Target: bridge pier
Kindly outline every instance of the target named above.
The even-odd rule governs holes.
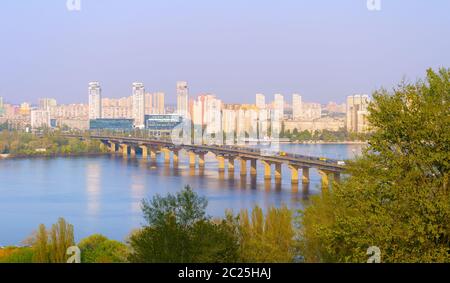
[[[205,167],[205,153],[200,153],[199,155],[198,153],[199,159],[199,168],[204,169]]]
[[[131,157],[134,157],[132,158],[136,157],[136,147],[132,146],[130,146],[130,153]]]
[[[195,168],[196,166],[196,154],[194,152],[190,152],[188,153],[189,157],[189,162],[190,168]]]
[[[310,183],[309,168],[310,167],[302,167],[302,183],[304,184],[308,184]]]
[[[110,144],[110,152],[115,153],[116,151],[116,144],[113,142],[109,142]]]
[[[262,161],[262,162],[264,166],[264,179],[267,180],[271,180],[271,164],[266,161]]]
[[[145,159],[147,159],[148,155],[148,150],[147,146],[140,146],[140,147],[142,150],[142,157]]]
[[[280,163],[276,163],[275,166],[275,180],[280,181],[281,181],[282,175],[282,164]]]
[[[122,154],[125,158],[126,157],[128,156],[128,145],[126,144],[121,144],[121,148]]]
[[[240,160],[240,175],[242,176],[246,176],[247,174],[247,160],[242,158]]]
[[[255,159],[251,159],[251,168],[250,173],[252,177],[255,177],[257,174],[257,160]]]
[[[219,172],[224,172],[225,170],[225,158],[222,156],[217,156],[218,164],[218,168]]]
[[[165,148],[164,148],[162,149],[161,150],[162,154],[163,152],[164,158],[164,162],[165,164],[169,164],[170,162],[170,155],[171,151],[169,149]]]
[[[328,171],[322,170],[318,170],[318,171],[321,176],[322,189],[329,189],[330,184],[329,179],[330,172]]]
[[[228,173],[230,177],[233,176],[234,178],[235,165],[234,163],[235,159],[233,158],[228,158]]]
[[[291,182],[294,186],[295,185],[299,183],[299,180],[298,167],[291,165],[289,165],[289,167],[291,170]]]

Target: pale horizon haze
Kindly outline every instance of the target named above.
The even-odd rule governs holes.
[[[197,0],[81,0],[81,11],[67,11],[66,0],[39,1],[7,0],[0,2],[0,96],[10,103],[30,102],[35,104],[42,97],[56,98],[59,103],[87,103],[88,81],[101,82],[103,96],[115,98],[131,95],[131,84],[136,81],[143,82],[147,92],[164,91],[168,105],[176,102],[175,89],[176,81],[188,81],[191,96],[211,92],[227,103],[254,103],[256,93],[264,93],[268,102],[272,101],[274,93],[281,93],[289,103],[292,93],[301,93],[304,101],[325,103],[331,101],[342,103],[348,95],[363,93],[368,94],[381,87],[392,88],[404,78],[413,81],[424,77],[427,68],[450,67],[450,1],[397,0],[393,1],[381,0],[381,11],[369,11],[365,0],[317,1],[283,0],[229,0],[225,1]]]

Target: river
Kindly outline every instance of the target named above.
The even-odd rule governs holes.
[[[164,166],[162,156],[158,156],[157,164],[143,160],[139,157],[135,159],[125,159],[120,156],[82,157],[70,158],[41,158],[0,160],[0,246],[19,245],[42,223],[48,227],[57,221],[58,217],[64,217],[69,223],[74,224],[76,241],[98,232],[115,240],[124,240],[131,231],[144,223],[140,207],[142,199],[151,197],[157,194],[164,195],[179,191],[186,185],[190,185],[199,195],[207,197],[209,204],[206,212],[214,217],[222,217],[227,209],[231,209],[235,212],[258,205],[264,208],[274,205],[279,206],[284,204],[293,209],[301,209],[310,196],[319,193],[320,178],[315,170],[311,170],[311,183],[307,186],[301,184],[293,187],[290,181],[290,172],[283,166],[283,182],[279,185],[265,182],[260,163],[257,180],[252,180],[250,176],[242,180],[239,174],[239,162],[236,162],[236,173],[232,179],[218,173],[216,160],[213,155],[206,155],[206,167],[204,172],[190,171],[187,155],[182,153],[178,169]],[[339,159],[350,159],[361,153],[363,145],[327,144],[281,144],[281,151]]]

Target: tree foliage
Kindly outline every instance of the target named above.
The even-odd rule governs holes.
[[[293,224],[293,212],[285,206],[278,208],[271,207],[265,215],[260,207],[256,206],[252,211],[250,217],[247,210],[242,210],[238,218],[238,225],[240,244],[240,253],[241,261],[255,263],[263,262],[280,263],[293,262],[296,250],[295,235],[295,230]]]
[[[129,241],[132,251],[129,260],[135,262],[155,263],[160,262],[168,263],[217,262],[235,262],[238,257],[238,248],[236,235],[234,229],[226,220],[218,222],[213,221],[207,216],[205,211],[207,204],[206,199],[198,196],[190,187],[186,187],[183,191],[166,197],[156,196],[150,201],[143,201],[143,210],[147,225],[132,235]]]
[[[128,251],[128,247],[124,244],[117,241],[111,240],[104,236],[99,234],[94,234],[80,241],[78,245],[81,251],[81,263],[122,263],[127,261]]]
[[[74,245],[74,236],[73,225],[69,224],[63,218],[59,218],[57,223],[52,225],[52,226],[49,232],[43,223],[40,225],[38,230],[32,239],[33,257],[33,262],[38,263],[62,263],[66,262],[67,258],[66,252],[69,247]]]
[[[381,249],[383,262],[450,262],[450,199],[449,190],[450,152],[450,70],[442,69],[438,73],[428,69],[426,80],[413,84],[401,83],[392,93],[382,89],[374,93],[373,102],[369,108],[369,120],[373,132],[369,139],[369,145],[362,157],[349,165],[349,177],[331,191],[313,200],[313,204],[305,210],[301,219],[302,252],[307,262],[367,262],[366,249],[371,246],[377,246]]]

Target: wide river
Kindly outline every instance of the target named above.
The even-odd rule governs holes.
[[[245,179],[240,178],[238,161],[236,165],[234,178],[230,179],[227,173],[220,175],[217,169],[217,163],[213,155],[207,155],[205,172],[201,173],[197,170],[193,173],[189,168],[187,155],[182,153],[178,169],[165,166],[160,155],[156,164],[140,159],[125,159],[120,156],[112,156],[65,158],[44,158],[0,160],[0,246],[19,245],[42,223],[48,227],[60,217],[64,217],[68,222],[74,225],[76,241],[95,233],[100,233],[117,240],[124,240],[131,231],[144,223],[141,210],[141,201],[157,194],[164,195],[179,191],[186,185],[190,185],[198,194],[206,197],[209,203],[207,211],[211,216],[223,216],[228,208],[236,212],[242,209],[249,209],[256,205],[266,208],[273,205],[278,207],[284,204],[293,209],[301,209],[309,197],[320,192],[320,177],[314,169],[310,171],[311,183],[307,186],[300,184],[294,187],[290,183],[290,173],[287,167],[283,167],[283,182],[279,185],[265,182],[260,163],[258,170],[258,176],[255,181],[249,176]],[[281,150],[294,153],[340,159],[350,159],[360,154],[363,146],[338,144],[306,145],[282,144]]]

